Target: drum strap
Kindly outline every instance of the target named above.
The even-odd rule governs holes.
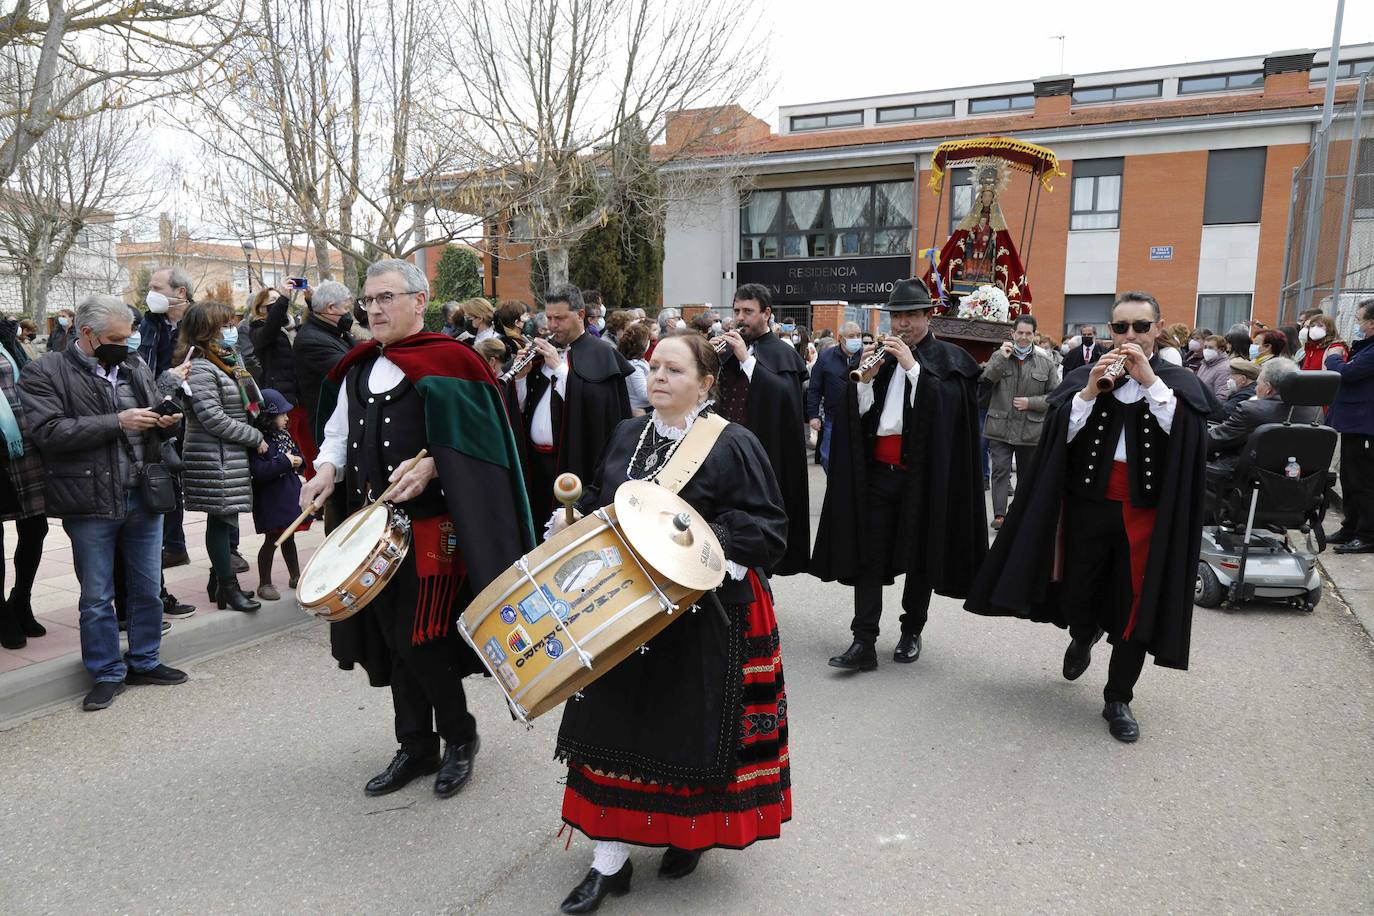
[[[654,479],[655,483],[675,494],[679,492],[694,475],[704,462],[728,423],[720,414],[710,413],[698,417],[668,462]]]

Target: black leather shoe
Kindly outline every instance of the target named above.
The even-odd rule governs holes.
[[[434,785],[435,794],[441,798],[449,798],[463,788],[471,777],[474,759],[480,747],[480,737],[475,737],[470,741],[461,745],[447,744]]]
[[[561,904],[560,908],[563,913],[572,914],[590,913],[596,910],[607,895],[621,896],[629,892],[633,868],[631,863],[628,859],[616,875],[604,876],[594,869],[590,870],[580,884],[574,888]]]
[[[846,670],[869,671],[875,670],[877,666],[876,652],[873,644],[855,640],[851,646],[842,654],[829,659],[829,666]]]
[[[162,559],[161,564],[163,569],[168,569],[190,564],[190,558],[187,550],[176,550],[164,548],[162,552]]]
[[[98,711],[108,708],[113,702],[115,697],[125,691],[125,684],[121,682],[97,682],[84,698],[82,708],[86,711]]]
[[[1126,743],[1133,743],[1139,738],[1139,727],[1128,704],[1124,702],[1106,702],[1102,714],[1103,718],[1108,721],[1110,734],[1119,741]]]
[[[140,672],[129,669],[126,675],[126,683],[130,685],[147,685],[170,686],[183,684],[188,680],[188,676],[185,672],[160,663],[155,668]]]
[[[1366,540],[1357,536],[1334,548],[1334,552],[1338,554],[1353,554],[1374,553],[1374,541]]]
[[[1062,672],[1065,679],[1072,681],[1080,677],[1089,667],[1091,660],[1091,653],[1093,646],[1104,634],[1100,629],[1090,642],[1084,643],[1072,638],[1064,656]]]
[[[369,798],[394,792],[402,788],[415,778],[435,772],[439,766],[438,754],[417,758],[404,750],[400,750],[385,771],[372,779],[366,784],[365,793]]]
[[[261,602],[249,598],[239,586],[236,576],[229,576],[219,580],[216,601],[218,609],[223,610],[227,608],[243,612],[255,612],[261,608]]]
[[[904,634],[900,638],[893,655],[894,662],[901,663],[913,663],[919,659],[922,647],[920,634]]]
[[[230,557],[231,561],[231,567],[235,574],[249,572],[250,566],[246,559],[237,551],[231,551]]]
[[[702,855],[705,850],[690,851],[675,847],[669,846],[663,854],[658,871],[658,877],[665,879],[676,879],[685,877],[694,871]]]
[[[1329,545],[1342,545],[1347,543],[1354,538],[1354,534],[1343,529],[1338,529],[1335,533],[1325,536],[1326,543]]]

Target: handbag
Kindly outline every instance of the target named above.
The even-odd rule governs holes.
[[[175,510],[178,505],[173,473],[166,465],[160,461],[144,462],[139,482],[139,487],[146,509],[155,514],[164,515]],[[120,440],[124,445],[132,462],[137,460],[133,448],[121,431]]]

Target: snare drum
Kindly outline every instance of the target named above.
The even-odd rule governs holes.
[[[501,685],[517,717],[526,722],[555,707],[613,667],[690,608],[705,591],[718,585],[725,575],[724,554],[711,529],[685,501],[652,482],[631,481],[621,485],[614,504],[576,522],[521,559],[480,593],[459,618],[458,629]],[[673,578],[649,565],[646,554],[660,567],[673,570]]]
[[[320,546],[300,575],[296,596],[302,610],[331,622],[341,621],[355,614],[380,593],[401,565],[410,547],[411,535],[409,517],[388,503],[375,502],[350,515]]]

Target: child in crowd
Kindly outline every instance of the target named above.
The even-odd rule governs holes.
[[[256,531],[266,537],[257,555],[260,580],[257,596],[263,600],[278,600],[281,592],[272,584],[272,569],[276,550],[275,541],[297,516],[301,486],[299,472],[304,462],[297,446],[287,431],[289,413],[294,406],[276,389],[264,389],[262,409],[257,423],[268,445],[267,452],[250,454],[253,496],[253,515]],[[281,545],[289,576],[288,587],[294,590],[297,586],[300,569],[294,535]],[[306,530],[307,523],[297,530]]]

